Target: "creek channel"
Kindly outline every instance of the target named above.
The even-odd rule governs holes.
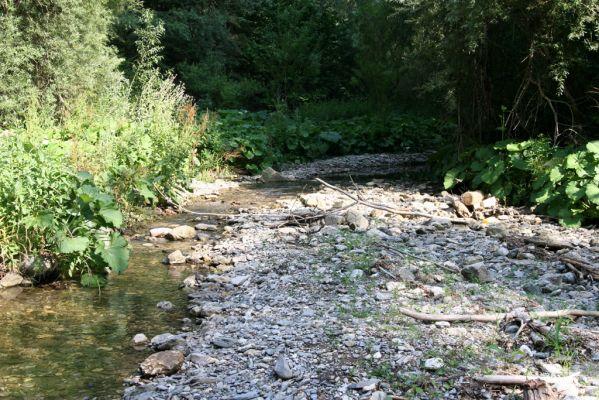
[[[193,215],[180,214],[155,220],[130,239],[132,250],[129,268],[124,274],[112,276],[107,287],[100,290],[80,288],[76,283],[68,285],[66,289],[39,288],[12,288],[0,292],[0,399],[117,399],[121,397],[124,379],[136,373],[139,363],[151,352],[135,350],[129,342],[136,333],[144,333],[149,337],[166,332],[177,332],[186,313],[186,295],[178,286],[191,271],[179,268],[168,268],[161,263],[166,253],[178,249],[189,251],[192,242],[180,242],[150,244],[143,237],[149,227],[195,224]],[[198,212],[235,213],[239,207],[250,208],[276,204],[276,199],[286,195],[294,196],[305,188],[306,182],[264,185],[253,184],[223,191],[219,197],[194,203],[190,208]],[[163,299],[174,303],[174,311],[164,312],[155,307]],[[218,232],[214,232],[204,240],[218,240]]]

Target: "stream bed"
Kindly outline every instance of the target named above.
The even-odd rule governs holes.
[[[96,289],[83,289],[74,284],[65,290],[15,288],[0,293],[0,398],[13,399],[120,399],[123,388],[123,379],[134,373],[137,366],[150,352],[133,350],[129,340],[137,333],[143,332],[150,338],[154,335],[177,329],[185,312],[185,295],[178,288],[182,278],[175,272],[167,270],[161,263],[163,255],[159,249],[145,247],[134,242],[129,269],[122,275],[112,277],[108,286],[100,291]],[[156,304],[163,300],[169,300],[176,306],[173,312],[165,313],[156,308]]]

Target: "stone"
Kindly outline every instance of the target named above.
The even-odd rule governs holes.
[[[195,229],[201,231],[208,231],[213,232],[218,230],[218,229],[217,225],[211,224],[201,223],[199,223],[195,225]]]
[[[154,349],[159,350],[169,350],[176,346],[176,345],[184,343],[184,339],[170,333],[163,333],[165,334],[156,335],[151,339],[150,344]]]
[[[416,278],[414,274],[411,270],[412,269],[405,267],[401,267],[403,268],[400,268],[395,271],[395,275],[400,279],[405,282],[412,282],[416,281]]]
[[[161,375],[170,375],[180,370],[184,362],[185,358],[184,354],[179,351],[168,350],[152,354],[141,363],[140,368],[143,375],[149,377]]]
[[[208,318],[214,315],[222,314],[224,308],[217,303],[208,302],[201,305],[194,305],[189,308],[189,311],[192,315],[203,318]]]
[[[278,357],[276,363],[274,367],[274,371],[278,377],[284,380],[291,379],[294,375],[288,361],[285,356],[281,354]]]
[[[332,207],[332,203],[326,195],[319,193],[310,193],[306,194],[302,194],[300,197],[301,202],[305,207],[316,208],[323,210],[327,210]]]
[[[360,212],[356,210],[349,210],[345,216],[347,223],[350,228],[355,231],[362,232],[367,230],[369,226],[369,220]]]
[[[19,286],[23,281],[24,280],[22,276],[16,273],[12,272],[8,272],[1,280],[0,278],[0,288],[4,289]]]
[[[230,283],[235,286],[239,286],[246,282],[250,277],[249,275],[239,275],[241,276],[236,276],[232,278],[231,277]]]
[[[167,228],[161,227],[163,228],[156,228],[150,229],[150,236],[154,238],[160,238],[164,237],[169,234],[171,234],[172,230],[171,228]]]
[[[390,281],[385,284],[387,290],[390,291],[395,291],[402,290],[406,289],[406,285],[404,283],[400,282],[392,281]]]
[[[364,271],[360,269],[355,269],[351,271],[350,276],[351,279],[356,280],[361,279],[364,275]]]
[[[138,333],[132,338],[131,342],[133,346],[138,347],[145,346],[148,344],[149,340],[146,335],[142,333]]]
[[[370,400],[387,400],[387,395],[385,392],[381,391],[377,391],[373,393],[372,394],[369,399]]]
[[[572,271],[565,273],[562,277],[562,281],[565,283],[572,284],[576,283],[577,279],[576,280],[576,276]]]
[[[438,370],[444,367],[444,363],[442,359],[440,358],[430,358],[424,361],[424,369],[429,371],[433,371]]]
[[[484,264],[485,263],[480,262],[475,264],[469,265],[462,269],[461,272],[462,276],[467,280],[471,282],[480,283],[486,283],[491,282],[495,279],[492,274]]]
[[[199,284],[195,275],[191,275],[189,276],[183,280],[182,285],[184,287],[195,287],[199,286]]]
[[[185,264],[186,262],[186,258],[180,250],[177,250],[173,252],[169,254],[168,254],[167,258],[169,266],[170,265],[176,265]]]
[[[230,396],[230,400],[251,400],[259,397],[259,393],[256,391],[251,391],[249,392],[248,392],[231,397]]]
[[[450,322],[446,321],[436,321],[434,325],[438,328],[441,329],[448,328],[451,326]]]
[[[262,172],[261,176],[261,180],[264,182],[277,182],[288,181],[288,179],[281,174],[281,173],[270,167],[266,167]]]
[[[369,391],[375,390],[380,382],[380,380],[375,378],[371,378],[371,379],[364,380],[359,382],[348,385],[348,389],[356,390]]]
[[[343,216],[336,214],[327,214],[324,219],[324,221],[325,225],[329,226],[333,226],[342,225],[344,221],[345,220]]]
[[[211,343],[216,347],[221,348],[229,348],[234,347],[237,343],[238,342],[234,339],[229,337],[220,336],[222,337],[217,337],[212,339]]]
[[[192,239],[196,237],[196,231],[194,227],[189,226],[185,225],[181,225],[174,228],[170,232],[165,235],[166,238],[170,240],[183,240]]]
[[[501,223],[497,223],[495,224],[491,224],[487,226],[486,231],[487,236],[489,236],[499,238],[503,238],[507,237],[509,233],[508,229],[506,225]]]
[[[162,301],[158,303],[157,303],[156,307],[161,310],[166,312],[171,311],[174,309],[174,305],[169,301]]]

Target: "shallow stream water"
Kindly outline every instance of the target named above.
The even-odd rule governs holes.
[[[129,269],[122,275],[111,278],[109,285],[100,291],[96,289],[83,289],[74,284],[66,290],[42,289],[9,290],[1,293],[0,302],[0,398],[13,399],[119,399],[123,388],[123,379],[134,373],[137,366],[149,353],[142,351],[135,351],[130,344],[131,337],[142,331],[150,338],[154,335],[176,329],[185,309],[185,295],[177,288],[182,278],[169,272],[160,262],[163,256],[160,250],[134,245]],[[156,302],[168,300],[175,304],[176,311],[168,313],[162,312],[156,308]]]

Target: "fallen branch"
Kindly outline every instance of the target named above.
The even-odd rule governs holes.
[[[575,377],[579,374],[574,374],[567,377],[547,377],[531,376],[509,375],[488,375],[475,377],[474,380],[482,384],[506,386],[521,386],[524,390],[524,398],[531,400],[556,400],[560,398],[559,393],[566,396],[570,395],[578,397],[578,390]]]
[[[419,212],[415,212],[404,210],[399,210],[388,206],[383,204],[375,203],[369,201],[363,200],[340,188],[331,184],[330,184],[319,178],[315,178],[315,180],[323,185],[340,193],[344,195],[352,200],[356,203],[361,204],[374,209],[378,209],[384,211],[394,214],[407,217],[421,217],[431,219],[435,217],[433,215]],[[461,219],[450,219],[451,223],[462,224],[467,225],[469,222],[465,220]]]
[[[403,314],[418,320],[433,322],[439,321],[456,322],[496,322],[516,316],[514,312],[506,313],[478,314],[433,314],[417,312],[406,308],[400,308],[399,311]],[[591,311],[576,309],[564,309],[566,310],[530,312],[530,319],[541,318],[583,317],[584,316],[599,318],[599,311]]]
[[[567,264],[570,264],[582,270],[589,275],[594,279],[599,279],[599,266],[591,263],[587,261],[568,256],[562,256],[557,259]]]
[[[380,246],[392,252],[405,256],[414,258],[421,261],[430,263],[440,268],[449,272],[455,273],[459,272],[459,271],[444,265],[432,260],[416,255],[410,253],[406,251],[400,250],[384,244],[380,244]]]

